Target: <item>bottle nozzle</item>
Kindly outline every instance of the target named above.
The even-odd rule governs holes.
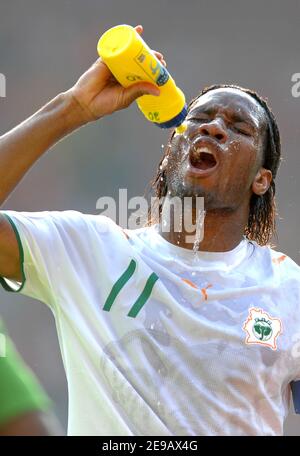
[[[182,124],[177,127],[176,128],[175,130],[176,134],[181,134],[185,132],[187,128],[187,124],[188,123],[184,122]]]

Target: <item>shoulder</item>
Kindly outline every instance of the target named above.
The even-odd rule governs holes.
[[[23,212],[8,210],[6,211],[1,211],[1,214],[20,221],[30,225],[44,227],[50,226],[63,227],[71,229],[77,227],[82,228],[90,226],[94,226],[105,229],[109,227],[113,230],[114,226],[117,230],[118,226],[111,219],[105,216],[84,213],[75,210],[53,211]]]
[[[68,237],[80,238],[82,242],[85,241],[92,240],[106,244],[111,246],[111,242],[116,244],[120,242],[122,243],[127,242],[128,238],[126,231],[110,218],[104,215],[89,214],[71,210],[58,212],[52,212],[52,217],[55,225],[58,226],[58,230],[65,232]]]
[[[285,253],[274,248],[268,245],[266,246],[261,246],[256,243],[251,241],[255,248],[254,250],[259,259],[264,262],[265,265],[269,265],[272,269],[278,271],[282,277],[294,278],[300,281],[300,266],[290,257]]]
[[[108,216],[83,213],[75,210],[56,211],[22,212],[8,210],[0,212],[11,221],[23,238],[30,239],[47,241],[60,239],[70,243],[71,239],[75,242],[83,242],[89,239],[102,239],[119,237],[124,240],[128,239],[125,232],[111,219]]]

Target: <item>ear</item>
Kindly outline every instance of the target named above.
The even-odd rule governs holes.
[[[252,186],[252,192],[258,195],[262,195],[267,192],[268,188],[269,188],[272,181],[272,172],[269,170],[262,167],[258,171],[253,181]]]

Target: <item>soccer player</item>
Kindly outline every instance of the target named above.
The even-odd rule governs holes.
[[[69,435],[281,435],[290,402],[292,382],[300,379],[299,344],[300,315],[299,308],[299,267],[287,256],[271,248],[268,244],[274,232],[275,208],[275,179],[280,160],[280,139],[275,119],[264,100],[254,93],[234,86],[215,86],[199,94],[189,105],[185,135],[173,133],[154,180],[155,195],[166,198],[159,208],[159,220],[137,230],[124,230],[108,217],[71,211],[31,212],[2,211],[0,223],[0,267],[1,283],[6,290],[19,292],[48,304],[54,314],[69,388]],[[158,88],[148,83],[139,83],[126,89],[120,86],[102,61],[98,60],[70,90],[59,95],[34,115],[0,139],[0,201],[4,201],[29,169],[54,143],[81,126],[124,108],[144,93],[159,94]],[[195,221],[197,215],[194,204],[196,197],[204,197],[205,211],[204,236],[195,254],[184,229],[179,233],[174,230],[175,218],[172,213],[169,232],[161,224],[163,210],[173,196],[193,198],[191,210]],[[156,54],[165,66],[162,54]]]

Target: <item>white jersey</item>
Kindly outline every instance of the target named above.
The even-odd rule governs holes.
[[[244,238],[238,246],[229,252],[195,252],[171,244],[160,236],[156,226],[134,230],[123,230],[106,216],[83,214],[75,211],[28,213],[24,212],[2,211],[10,219],[19,240],[24,279],[22,286],[2,278],[2,286],[46,303],[54,313],[69,390],[69,435],[141,435],[148,436],[187,435],[281,435],[291,396],[290,382],[300,379],[300,305],[299,266],[286,256],[268,247],[262,247]]]

